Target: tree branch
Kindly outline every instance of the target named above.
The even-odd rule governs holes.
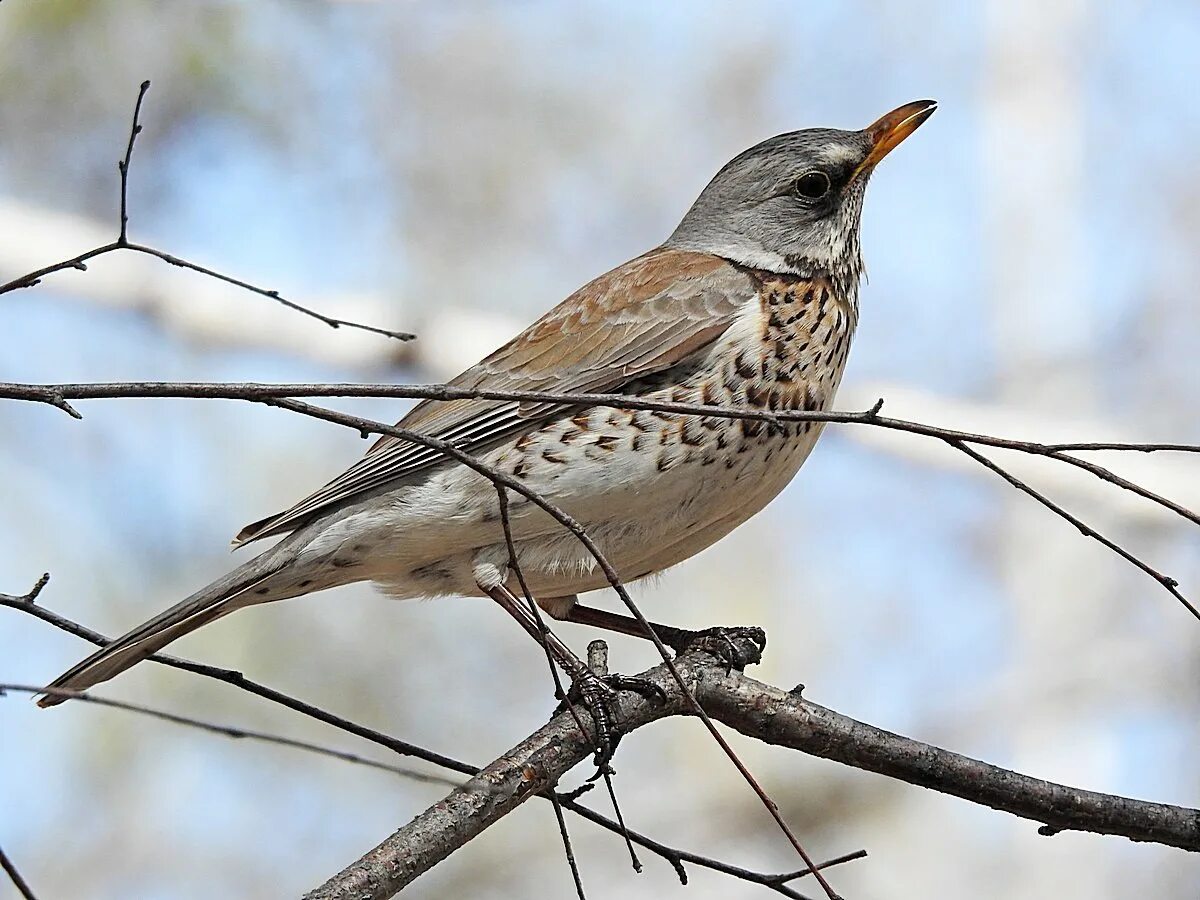
[[[726,679],[709,678],[701,683],[698,695],[713,717],[750,737],[897,779],[1044,824],[1042,832],[1075,831],[1122,836],[1134,841],[1155,843],[1200,853],[1200,810],[1132,799],[1061,785],[1008,770],[877,728],[805,700],[796,692],[787,692],[736,672]]]
[[[675,662],[686,692],[662,664],[640,675],[662,688],[667,699],[656,702],[625,692],[614,710],[613,725],[624,734],[666,717],[691,715],[688,693],[695,697],[712,717],[750,737],[942,792],[1041,823],[1051,831],[1073,830],[1116,835],[1200,852],[1200,811],[1076,789],[1013,772],[871,726],[734,671],[701,647],[684,652]],[[592,752],[592,735],[580,732],[570,714],[562,713],[307,896],[305,900],[381,900],[391,896],[529,798],[547,790]],[[742,652],[754,653],[748,641]]]
[[[46,403],[80,417],[68,400],[131,398],[184,398],[241,400],[272,405],[358,429],[362,433],[390,434],[441,450],[442,445],[425,436],[356,417],[351,417],[290,399],[297,397],[387,397],[440,400],[473,399],[526,402],[668,412],[686,415],[764,421],[775,425],[784,422],[813,422],[866,425],[938,439],[1013,483],[1013,479],[995,463],[971,449],[971,445],[1014,451],[1057,461],[1088,472],[1100,480],[1130,492],[1160,506],[1193,523],[1200,524],[1200,514],[1120,476],[1098,464],[1067,454],[1069,449],[1152,452],[1156,450],[1200,453],[1200,445],[1139,443],[1049,444],[975,433],[880,415],[882,399],[869,410],[858,412],[784,410],[772,411],[650,400],[617,394],[570,394],[528,391],[492,391],[456,388],[448,385],[207,383],[203,382],[127,382],[123,383],[44,384],[0,383],[0,399]],[[1081,527],[1079,519],[1041,495],[1014,484],[1089,537],[1093,537],[1160,584],[1195,618],[1200,620],[1200,611],[1178,588],[1177,579],[1162,573],[1136,555]],[[498,485],[504,481],[474,464],[475,469]],[[458,460],[453,452],[442,451]]]
[[[284,306],[336,329],[343,326],[381,335],[402,341],[412,340],[416,335],[391,330],[326,315],[281,296],[277,290],[263,288],[146,245],[132,242],[128,238],[128,183],[131,160],[136,139],[143,129],[140,120],[142,105],[151,83],[147,80],[140,84],[124,158],[117,163],[120,178],[118,234],[115,240],[86,251],[75,256],[40,268],[0,285],[0,294],[37,286],[46,275],[70,269],[86,271],[89,260],[118,251],[125,250],[155,257],[171,265],[193,271],[274,300]]]
[[[6,874],[20,895],[25,900],[38,900],[27,882],[11,860],[0,846],[0,867]]]
[[[382,762],[353,753],[297,739],[247,728],[211,722],[145,706],[93,695],[87,692],[0,682],[0,698],[8,692],[34,694],[50,694],[110,708],[118,709],[194,729],[234,739],[244,739],[291,748],[337,759],[343,762],[382,770],[412,780],[433,784],[458,785],[458,781],[444,776],[430,774]]]
[[[480,771],[477,766],[424,748],[347,719],[247,678],[240,672],[194,662],[160,653],[149,657],[150,661],[222,682],[406,757],[419,758],[450,771],[470,776]],[[578,792],[555,795],[563,808],[661,857],[671,865],[684,885],[688,882],[684,863],[689,863],[745,881],[766,886],[787,897],[800,898],[800,894],[787,887],[788,883],[809,874],[809,868],[787,873],[764,873],[730,864],[717,859],[670,846],[633,830],[578,802]],[[0,606],[27,613],[59,629],[99,646],[109,644],[109,639],[82,625],[36,604],[36,599],[49,580],[49,575],[43,575],[28,593],[18,596],[0,593]],[[866,852],[861,850],[821,864],[826,867],[866,856]]]

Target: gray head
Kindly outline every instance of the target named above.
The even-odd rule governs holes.
[[[867,181],[875,165],[937,109],[934,101],[917,101],[896,109],[862,131],[810,129],[775,136],[745,151],[724,166],[702,193],[664,246],[715,254],[750,267],[784,273],[831,276],[852,292],[862,271],[859,235],[862,201]]]

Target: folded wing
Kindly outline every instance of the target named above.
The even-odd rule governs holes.
[[[750,278],[725,260],[709,255],[661,248],[629,262],[587,284],[490,356],[449,382],[454,387],[500,391],[540,391],[560,393],[619,392],[625,384],[671,367],[704,349],[728,328],[740,307],[755,296]],[[441,462],[442,454],[419,444],[385,435],[357,463],[288,510],[246,526],[235,538],[235,545],[293,530],[301,524],[367,492],[417,474]],[[398,423],[401,427],[452,442],[467,452],[478,452],[538,427],[562,409],[556,404],[473,400],[423,401]]]

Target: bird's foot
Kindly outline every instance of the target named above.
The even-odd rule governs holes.
[[[621,691],[632,691],[649,700],[666,701],[666,692],[650,680],[616,674],[600,674],[588,668],[575,678],[564,702],[559,705],[557,712],[564,710],[568,706],[580,703],[588,709],[594,723],[596,750],[593,761],[597,768],[594,778],[612,770],[608,768],[622,735],[614,726],[615,705]]]
[[[756,627],[714,627],[697,631],[669,628],[660,628],[659,633],[664,643],[679,655],[686,651],[700,649],[716,657],[725,665],[727,674],[734,669],[741,671],[747,666],[759,663],[766,646],[766,635],[763,629]]]

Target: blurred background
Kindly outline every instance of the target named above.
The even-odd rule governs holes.
[[[149,258],[115,255],[0,299],[0,380],[444,381],[590,278],[662,241],[720,164],[768,135],[813,125],[859,128],[907,100],[936,97],[941,110],[876,172],[865,207],[863,317],[838,408],[861,410],[883,395],[892,415],[1028,439],[1200,440],[1196,416],[1200,215],[1200,8],[1192,0],[783,3],[203,2],[11,0],[0,6],[0,282],[110,239],[116,233],[117,170],[139,81],[152,79],[130,183],[131,236],[337,315],[420,334],[410,345],[321,324]],[[864,721],[1034,775],[1106,792],[1195,806],[1200,627],[1154,583],[988,473],[929,440],[859,427],[831,428],[796,482],[755,521],[635,594],[650,617],[682,625],[762,624],[772,642],[757,675]],[[0,702],[0,841],[42,898],[269,898],[301,895],[439,797],[445,789],[283,749],[230,741],[79,703],[42,713],[15,695]],[[229,568],[228,539],[242,524],[290,504],[365,450],[355,433],[274,410],[228,402],[138,400],[81,402],[82,423],[45,406],[0,405],[0,591],[19,594],[50,570],[43,604],[111,635],[122,631]],[[357,587],[237,614],[177,644],[178,653],[231,668],[386,732],[482,764],[542,724],[553,705],[543,658],[504,616],[480,599],[398,604]],[[871,856],[830,873],[847,898],[1195,898],[1200,862],[1179,851],[1084,835],[1037,836],[1034,824],[866,773],[733,738],[818,859],[866,847]],[[695,722],[677,720],[638,732],[622,744],[617,784],[629,824],[665,842],[764,870],[791,870],[797,861],[749,791]],[[573,896],[550,807],[531,802],[409,888],[412,897]],[[1078,514],[1200,594],[1198,532],[1155,507],[1049,464],[999,457]],[[103,688],[102,694],[371,753],[375,749],[220,684],[146,664]],[[589,897],[757,897],[766,891],[692,866],[686,890],[659,858],[635,876],[616,837],[570,821]],[[21,613],[0,610],[0,680],[43,683],[91,648]],[[1200,460],[1163,455],[1101,460],[1185,504],[1200,506]],[[654,663],[652,649],[614,639],[612,665],[631,673]],[[404,401],[338,402],[339,407],[392,421]],[[581,649],[590,633],[565,625],[560,633]]]

